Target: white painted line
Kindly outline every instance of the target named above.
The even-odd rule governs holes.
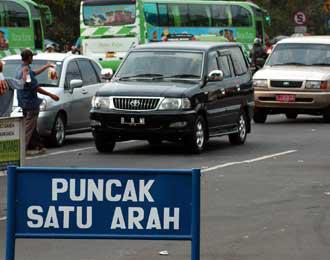
[[[69,153],[73,153],[87,150],[94,149],[95,149],[95,146],[91,147],[88,147],[77,149],[61,151],[56,152],[52,153],[50,153],[38,156],[27,157],[26,160],[30,160],[34,159],[45,158],[52,156],[64,154]]]
[[[297,152],[297,150],[291,150],[283,152],[259,157],[254,159],[246,160],[238,162],[231,162],[215,166],[205,169],[202,170],[202,173],[204,173],[212,171],[219,169],[224,168],[235,165],[246,164],[252,163],[277,157],[293,153]]]
[[[7,217],[0,217],[0,221],[6,221],[7,219]]]

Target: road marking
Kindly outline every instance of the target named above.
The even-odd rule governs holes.
[[[219,165],[218,165],[205,169],[202,170],[202,173],[204,173],[212,171],[219,169],[224,168],[235,165],[245,164],[252,163],[277,157],[293,153],[297,152],[297,150],[289,150],[289,151],[268,155],[267,155],[253,159],[241,161],[239,162],[231,162]]]
[[[0,171],[0,177],[2,177],[7,176],[6,171]]]
[[[79,152],[92,149],[95,149],[94,145],[93,147],[87,147],[78,149],[68,150],[61,151],[50,153],[44,155],[28,157],[27,156],[26,160],[31,160],[36,159],[49,157],[51,156],[64,154],[68,153],[72,153]]]
[[[0,217],[0,221],[6,221],[7,219],[7,217]]]

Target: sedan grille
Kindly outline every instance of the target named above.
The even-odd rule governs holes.
[[[114,102],[114,106],[116,109],[129,110],[152,110],[156,109],[159,103],[160,99],[158,98],[114,98],[113,101]]]
[[[271,87],[278,88],[301,88],[303,83],[302,81],[271,81]]]

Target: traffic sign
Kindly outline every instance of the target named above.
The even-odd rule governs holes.
[[[304,12],[300,11],[299,11],[295,13],[294,16],[294,21],[296,25],[305,25],[307,21],[307,18]]]
[[[111,239],[172,240],[191,240],[192,260],[199,260],[200,214],[200,170],[153,170],[143,169],[139,170],[119,169],[85,169],[51,168],[18,168],[11,166],[8,170],[8,204],[6,260],[14,260],[15,246],[15,238],[34,238]]]

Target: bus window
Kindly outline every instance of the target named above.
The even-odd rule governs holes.
[[[157,8],[156,4],[150,3],[146,3],[145,2],[144,7],[145,18],[147,22],[148,23],[152,25],[157,26],[158,24],[158,19]]]
[[[189,5],[189,18],[190,16],[189,26],[194,27],[210,27],[211,25],[211,12],[209,6],[205,5],[199,5],[191,4],[193,5]]]
[[[213,26],[218,27],[228,27],[229,25],[229,17],[230,11],[228,7],[229,6],[216,5],[212,5],[212,14]]]
[[[4,22],[4,26],[9,27],[29,27],[29,15],[27,10],[22,6],[18,4],[13,2],[5,1],[4,4],[4,18],[5,16]]]
[[[169,4],[168,7],[169,22],[169,26],[182,27],[189,26],[189,12],[188,7],[187,5],[179,4]]]
[[[162,26],[168,26],[168,9],[166,4],[160,4],[158,5],[159,19],[159,25]]]
[[[238,27],[252,27],[251,16],[251,15],[248,10],[243,7],[236,5],[232,5],[231,8],[232,23],[231,26]]]

